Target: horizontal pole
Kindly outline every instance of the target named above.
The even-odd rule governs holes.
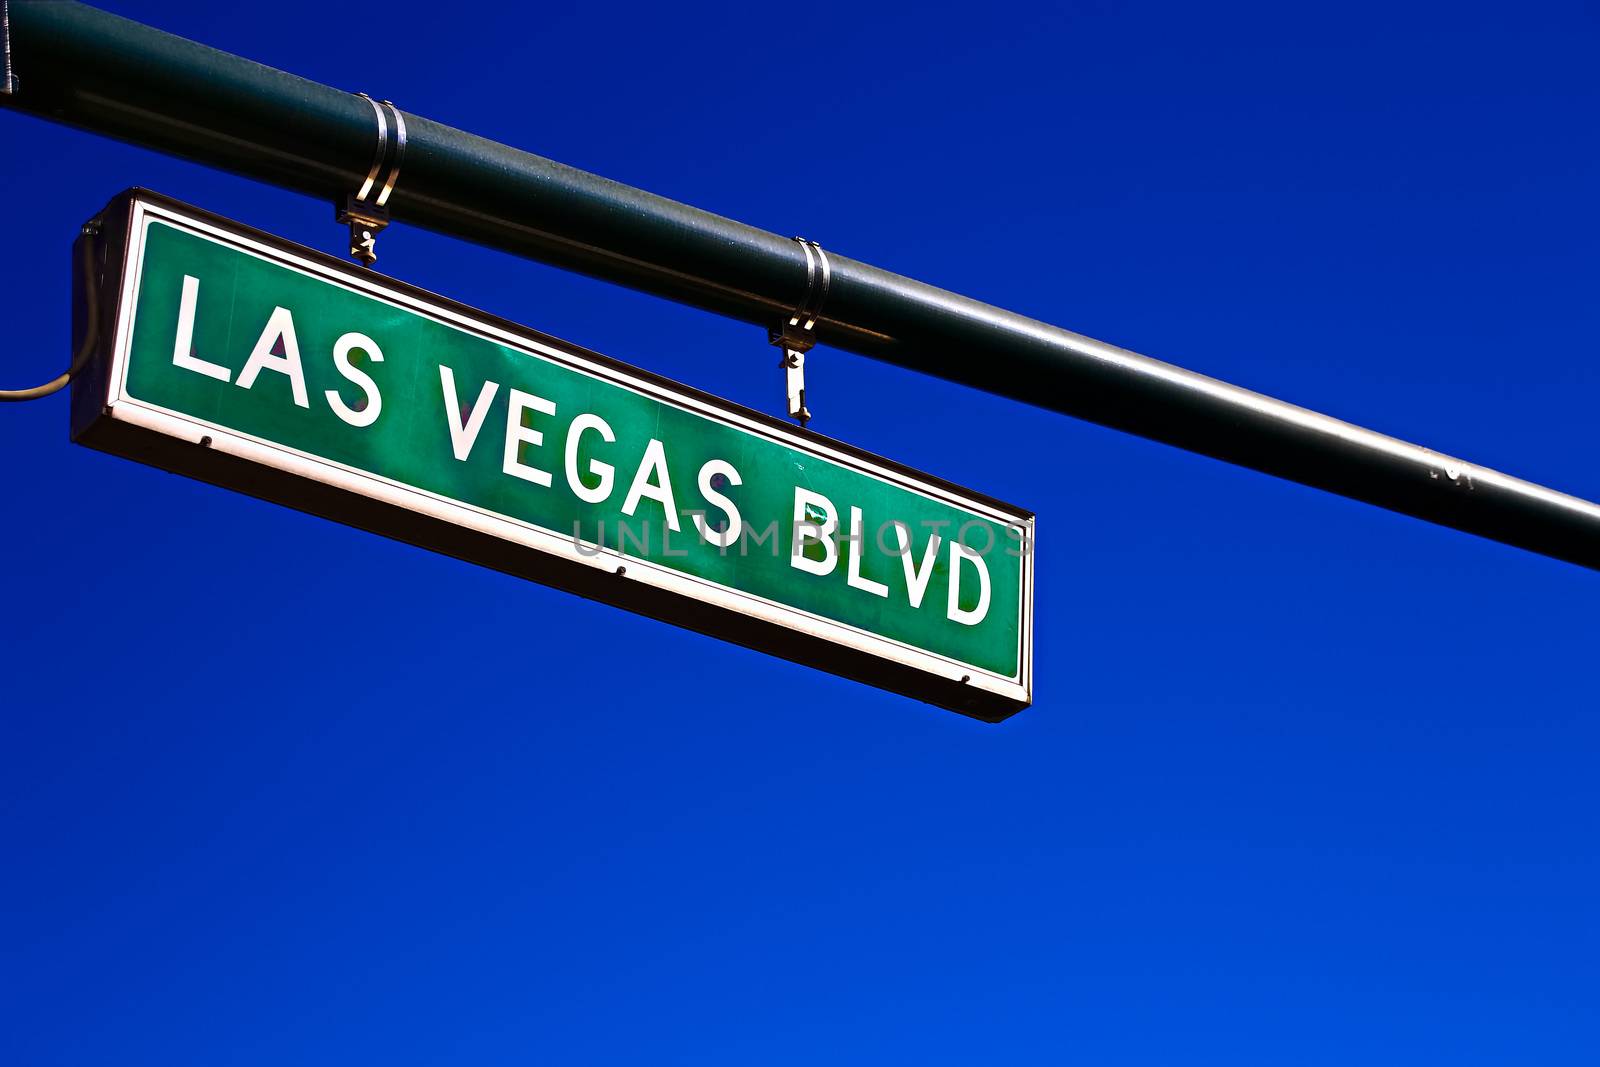
[[[837,255],[829,249],[832,278],[816,333],[823,343],[1557,558],[1600,570],[1600,506]],[[252,62],[81,4],[59,0],[8,0],[9,45],[15,80],[1,105],[338,203],[359,187],[372,166],[377,137],[373,107],[361,97]],[[408,137],[399,183],[388,205],[394,218],[762,326],[773,326],[807,295],[807,256],[797,242],[404,112]]]

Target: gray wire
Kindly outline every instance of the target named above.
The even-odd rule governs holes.
[[[96,245],[93,240],[84,240],[81,261],[84,279],[86,322],[84,338],[67,371],[49,382],[32,388],[15,390],[0,390],[0,402],[19,402],[33,400],[54,394],[67,386],[74,377],[81,372],[95,350],[98,339],[99,315],[97,287],[94,276],[94,256]]]

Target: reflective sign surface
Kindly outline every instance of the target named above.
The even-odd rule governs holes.
[[[116,292],[104,292],[103,409],[93,421],[78,417],[85,442],[182,470],[185,460],[141,454],[104,428],[105,419],[456,526],[559,561],[558,572],[614,578],[613,589],[551,577],[559,585],[992,719],[1029,701],[1032,515],[464,307],[146,193],[128,198],[107,238],[123,268]],[[829,662],[771,636],[774,626],[895,664],[890,678]],[[232,465],[224,474],[184,471],[309,510],[349,517],[297,498],[280,478],[263,489]],[[357,518],[358,523],[428,545],[427,535]],[[696,602],[683,618],[662,604],[676,597]],[[630,586],[653,590],[649,604],[630,604]],[[731,612],[761,626],[741,636]],[[706,610],[725,616],[714,626],[695,613]]]

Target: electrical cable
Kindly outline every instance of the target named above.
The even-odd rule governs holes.
[[[84,338],[67,371],[47,383],[27,389],[0,390],[0,402],[16,402],[29,401],[51,395],[66,387],[75,376],[80,373],[95,350],[98,339],[99,313],[97,288],[94,275],[96,242],[85,239],[80,263],[84,274],[84,290],[86,306],[86,324]],[[98,232],[85,227],[85,236]]]

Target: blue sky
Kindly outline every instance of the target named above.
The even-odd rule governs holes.
[[[825,348],[808,367],[815,428],[1038,512],[1036,706],[996,727],[68,444],[64,398],[0,409],[6,490],[0,705],[0,1059],[9,1064],[902,1063],[1268,1064],[1594,1062],[1600,981],[1595,574]],[[325,4],[205,5],[108,4],[163,28],[672,197],[1594,500],[1600,496],[1592,404],[1598,394],[1596,16],[1580,6],[1190,9],[1099,4],[1052,7],[388,7],[382,40],[352,45]],[[3,112],[4,385],[47,379],[66,361],[70,237],[113,193],[138,183],[331,252],[345,239],[325,204]],[[768,412],[782,405],[782,378],[759,330],[398,225],[379,243],[385,272]]]

